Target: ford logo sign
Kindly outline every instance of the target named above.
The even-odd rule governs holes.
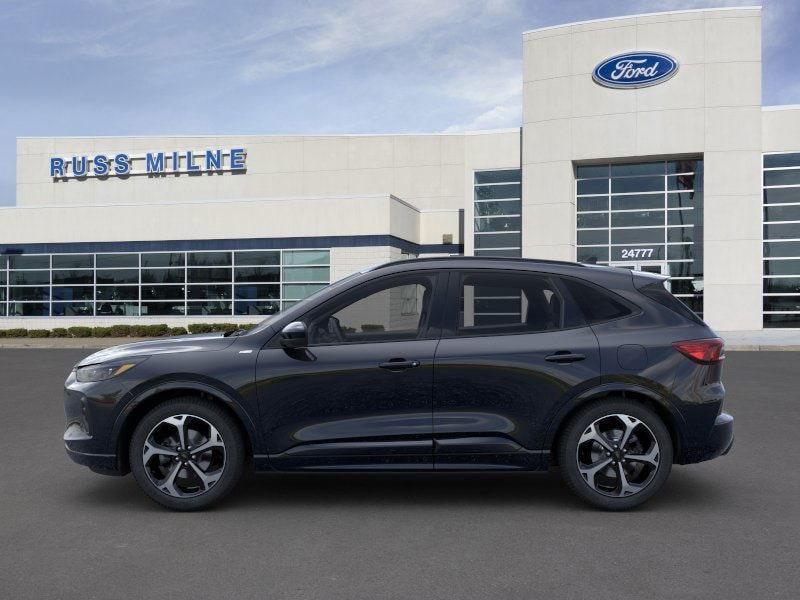
[[[663,53],[647,52],[631,52],[612,57],[599,64],[593,71],[593,78],[596,83],[609,88],[640,88],[658,84],[672,77],[678,71],[678,64],[675,59]]]

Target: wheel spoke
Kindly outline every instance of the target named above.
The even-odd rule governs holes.
[[[625,471],[621,464],[617,466],[617,473],[619,477],[620,484],[619,487],[619,495],[622,496],[632,495],[642,490],[645,486],[630,483],[627,478]]]
[[[188,464],[204,484],[204,491],[206,491],[212,487],[222,476],[222,468],[212,472],[205,472],[193,461],[189,461]]]
[[[619,414],[615,415],[623,424],[625,428],[622,438],[619,444],[620,449],[624,449],[629,440],[630,436],[636,427],[642,423],[637,419],[628,415],[623,415]]]
[[[153,456],[167,456],[172,457],[177,456],[177,452],[167,447],[152,441],[152,439],[148,439],[144,446],[143,459],[143,463],[146,465]]]
[[[607,439],[596,429],[595,423],[592,423],[584,432],[579,441],[579,446],[589,441],[593,441],[599,444],[607,451],[613,451]]]
[[[185,428],[186,419],[186,415],[178,415],[166,418],[163,422],[171,425],[177,429],[179,438],[179,447],[183,449],[187,448],[187,440]]]
[[[659,449],[657,445],[654,445],[651,450],[644,454],[630,454],[624,456],[627,461],[647,463],[657,467],[659,463]]]
[[[172,496],[181,496],[180,492],[175,485],[175,480],[179,472],[183,467],[182,463],[176,461],[173,465],[171,470],[164,479],[156,482],[157,486],[166,493]]]
[[[192,449],[192,453],[195,454],[203,452],[211,448],[218,447],[225,447],[222,438],[217,430],[213,426],[209,425],[209,437],[207,441],[200,445]]]
[[[586,480],[589,485],[594,489],[596,489],[595,480],[597,473],[608,466],[612,462],[612,458],[604,458],[587,466],[579,465],[579,470]]]

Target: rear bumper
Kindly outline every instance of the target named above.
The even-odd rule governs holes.
[[[725,455],[731,450],[734,440],[734,420],[733,416],[722,411],[716,418],[709,436],[705,442],[687,452],[684,458],[684,463],[695,463],[710,460],[720,456]]]

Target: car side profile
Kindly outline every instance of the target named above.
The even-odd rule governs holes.
[[[673,464],[697,463],[727,453],[733,442],[733,418],[722,410],[725,390],[721,381],[723,343],[706,324],[668,291],[664,277],[623,269],[563,262],[500,258],[447,257],[399,261],[362,271],[331,285],[247,331],[179,337],[121,345],[91,355],[76,365],[65,382],[66,450],[71,459],[101,473],[123,475],[131,471],[142,490],[156,502],[178,511],[207,507],[232,490],[246,466],[256,470],[362,471],[545,470],[557,465],[568,487],[585,501],[605,509],[628,509],[648,500],[663,486]]]

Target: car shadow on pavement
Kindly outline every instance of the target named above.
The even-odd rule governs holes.
[[[251,473],[246,475],[231,495],[213,510],[225,511],[258,508],[383,506],[387,508],[415,506],[482,507],[490,508],[513,507],[531,507],[539,509],[592,510],[571,494],[563,483],[556,469],[548,473],[490,473],[484,472],[426,473]],[[700,508],[725,502],[727,494],[719,485],[685,469],[677,468],[673,472],[665,487],[638,511]],[[72,501],[85,506],[96,503],[106,508],[116,505],[127,510],[158,509],[137,487],[132,476],[122,478],[96,478],[91,485],[70,488],[74,494]]]

